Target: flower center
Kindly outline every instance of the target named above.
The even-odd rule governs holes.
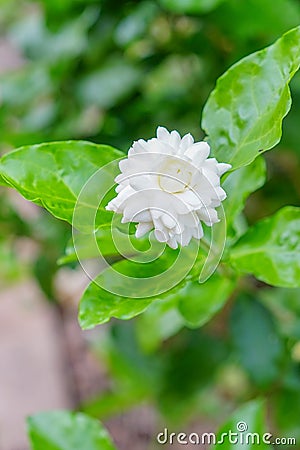
[[[161,166],[159,170],[158,181],[160,188],[164,191],[168,193],[176,194],[185,192],[186,190],[190,189],[190,184],[192,180],[193,175],[193,171],[191,165],[187,162],[176,158],[168,157]]]

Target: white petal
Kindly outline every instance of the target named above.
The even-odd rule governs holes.
[[[177,151],[181,142],[181,137],[179,133],[175,130],[173,130],[170,135],[169,144]]]
[[[115,189],[116,192],[119,193],[126,187],[126,185],[122,183],[122,184],[117,185]]]
[[[199,220],[197,214],[193,212],[193,213],[186,214],[181,216],[179,216],[180,222],[184,225],[184,229],[186,227],[193,227],[198,226]]]
[[[194,141],[194,140],[193,136],[189,133],[185,135],[184,135],[181,141],[180,147],[183,152],[189,148],[189,147],[193,145]]]
[[[174,234],[178,236],[182,234],[184,230],[184,224],[177,223],[175,228],[172,231]]]
[[[222,163],[218,163],[217,165],[219,176],[223,175],[226,172],[231,169],[232,166],[230,164]]]
[[[154,138],[149,140],[148,140],[145,147],[147,152],[152,153],[157,153],[161,155],[166,154],[172,155],[174,151],[173,147],[167,141],[163,141],[159,139]]]
[[[199,208],[201,207],[203,202],[202,203],[200,196],[196,194],[198,193],[191,191],[193,190],[188,190],[184,192],[176,195],[182,201],[190,205],[195,208]]]
[[[138,213],[135,217],[135,221],[138,222],[152,222],[152,217],[150,211],[147,209],[144,210]]]
[[[153,223],[151,222],[146,222],[144,223],[139,223],[137,226],[135,235],[138,239],[139,238],[143,236],[150,231],[153,227]]]
[[[190,159],[191,159],[194,164],[198,167],[200,166],[209,155],[210,153],[210,149],[209,145],[205,142],[201,142],[195,143],[185,151],[184,155]]]
[[[170,153],[170,147],[168,146],[168,142],[160,140],[156,138],[152,138],[146,141],[142,139],[140,139],[133,144],[128,153],[128,157],[134,157],[134,156],[146,153],[167,153],[166,148],[168,148]]]
[[[188,245],[190,242],[192,238],[192,234],[190,230],[191,229],[186,229],[182,235],[180,237],[180,242],[183,247]]]
[[[155,209],[152,208],[150,211],[151,215],[153,220],[156,220],[160,218],[163,213],[162,211]]]
[[[196,212],[200,220],[204,222],[205,224],[209,226],[215,223],[219,222],[218,216],[216,210],[212,208],[203,208]]]
[[[203,236],[204,234],[203,229],[201,223],[199,223],[198,227],[194,227],[192,230],[192,236],[196,239],[200,240]]]
[[[156,238],[159,242],[166,242],[168,241],[168,237],[167,232],[166,234],[163,230],[159,230],[155,229],[154,234]]]
[[[212,199],[211,200],[211,201],[209,205],[210,207],[215,208],[219,206],[220,206],[221,202],[222,201],[218,198],[214,198]]]
[[[209,183],[213,186],[219,186],[220,184],[220,179],[219,175],[218,175],[214,172],[205,168],[203,168],[203,174],[206,178]]]
[[[137,191],[142,190],[149,189],[153,188],[154,183],[153,180],[153,175],[146,175],[143,173],[139,174],[136,174],[132,175],[129,179],[129,183],[132,188]]]
[[[129,150],[128,155],[130,156],[135,154],[144,153],[146,152],[146,141],[142,139],[139,140],[134,142],[132,146]]]
[[[221,201],[225,200],[227,196],[225,191],[220,187],[216,187],[215,190],[217,197],[220,201]]]
[[[124,159],[120,161],[119,164],[120,171],[123,172],[127,169],[128,165],[128,159]]]
[[[107,209],[112,210],[119,213],[122,213],[127,201],[131,196],[134,192],[130,186],[126,186],[115,198],[108,203],[107,208]]]
[[[105,209],[109,211],[114,211],[115,209],[114,205],[114,201],[113,200],[111,201],[106,205]]]
[[[203,204],[208,205],[209,205],[211,199],[216,197],[216,190],[219,188],[214,186],[204,174],[200,174],[200,175],[196,177],[192,181],[192,186],[195,192],[196,192]]]
[[[122,173],[120,174],[116,177],[114,181],[117,183],[120,183],[118,184],[125,182],[126,180],[126,175],[123,174],[125,173]]]
[[[218,174],[218,167],[217,169],[218,164],[217,160],[214,158],[210,158],[206,160],[205,160],[202,166],[202,167],[210,170],[217,174]]]
[[[168,142],[169,141],[169,137],[170,133],[168,131],[165,127],[159,126],[157,129],[156,134],[158,139]]]
[[[168,228],[171,229],[175,227],[176,225],[176,220],[168,214],[163,214],[161,219],[162,219],[163,224]]]
[[[178,248],[178,244],[175,237],[173,236],[169,238],[167,242],[169,246],[173,249],[177,249]]]
[[[137,217],[139,213],[144,212],[145,208],[139,197],[138,199],[136,195],[135,195],[133,199],[128,200],[125,204],[123,214],[126,219],[126,223],[127,222],[129,218],[129,221],[138,222]]]

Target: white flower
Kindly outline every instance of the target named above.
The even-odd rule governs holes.
[[[231,168],[229,164],[220,163],[214,158],[208,158],[210,151],[209,145],[205,141],[195,143],[191,134],[186,134],[182,139],[177,131],[168,132],[164,127],[157,127],[157,137],[146,141],[141,139],[133,143],[128,153],[128,157],[119,163],[121,174],[114,179],[118,184],[116,191],[118,195],[110,201],[106,208],[117,213],[123,214],[122,223],[131,222],[137,222],[136,237],[140,237],[153,229],[156,239],[161,242],[165,242],[172,248],[176,249],[179,245],[187,246],[192,238],[201,239],[203,235],[202,222],[209,226],[219,221],[216,209],[226,197],[226,193],[220,186],[220,176]]]

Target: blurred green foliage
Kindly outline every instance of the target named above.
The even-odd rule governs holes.
[[[199,138],[200,132],[198,126],[202,107],[218,76],[231,64],[247,54],[270,43],[277,37],[300,22],[299,6],[296,0],[281,0],[277,2],[253,0],[247,3],[236,0],[211,1],[164,1],[118,2],[101,1],[49,2],[45,1],[15,2],[11,0],[2,2],[1,28],[9,40],[20,50],[25,62],[22,70],[1,77],[1,92],[2,104],[0,120],[3,125],[1,143],[14,147],[48,140],[78,138],[92,138],[95,142],[107,143],[126,150],[133,139],[151,136],[158,123],[183,132],[192,132]]]
[[[300,23],[300,3],[296,0],[210,0],[111,1],[77,0],[46,0],[42,1],[0,0],[1,37],[11,42],[22,57],[22,67],[0,75],[0,116],[1,154],[21,145],[64,139],[87,139],[127,150],[133,140],[152,136],[158,123],[182,133],[191,132],[198,138],[203,136],[200,126],[201,110],[219,75],[242,57],[271,43],[284,32]],[[195,303],[183,311],[184,321],[172,310],[172,298],[162,306],[154,304],[143,316],[127,323],[115,322],[107,332],[104,343],[96,334],[94,345],[111,372],[115,384],[111,390],[83,407],[88,413],[103,418],[144,401],[156,405],[167,421],[181,422],[195,416],[207,416],[214,424],[226,419],[230,409],[258,397],[264,398],[270,409],[270,419],[276,433],[300,438],[299,421],[300,387],[300,327],[299,290],[277,289],[255,282],[250,276],[240,287],[227,308],[201,330],[181,330],[186,325],[201,325],[201,307]],[[14,246],[19,236],[27,236],[39,243],[39,251],[31,266],[48,297],[53,298],[52,280],[57,268],[56,261],[69,237],[70,229],[42,212],[36,222],[22,217],[8,197],[1,189],[0,217],[1,221],[0,255],[3,278],[9,281],[22,272]],[[299,170],[300,74],[292,82],[293,107],[284,124],[283,139],[275,152],[267,155],[268,180],[266,185],[250,197],[246,205],[246,219],[250,224],[287,204],[299,205],[300,181]],[[259,415],[257,430],[263,429],[260,405],[253,407],[243,406],[236,420]],[[232,237],[243,224],[237,219],[232,225]],[[263,163],[256,161],[256,170],[263,178]],[[215,304],[211,307],[215,313],[222,305]],[[206,297],[213,296],[208,284]],[[186,289],[182,295],[193,295]],[[220,290],[229,289],[221,283]],[[262,184],[253,179],[257,188]]]

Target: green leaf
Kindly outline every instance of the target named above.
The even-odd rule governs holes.
[[[265,408],[263,402],[259,400],[255,400],[243,405],[232,414],[230,418],[219,430],[217,436],[217,443],[211,448],[215,450],[219,449],[232,450],[241,450],[245,448],[249,450],[261,448],[259,449],[266,450],[272,448],[272,446],[263,442],[263,436],[265,432]],[[230,432],[232,432],[232,436],[231,441],[227,438]],[[244,424],[246,429],[245,431],[241,431]]]
[[[162,254],[154,260],[147,262],[149,254],[144,251],[133,260],[126,259],[109,266],[98,275],[88,287],[82,297],[79,310],[79,321],[82,328],[87,329],[107,322],[113,317],[121,319],[129,319],[141,313],[155,300],[167,297],[181,287],[183,283],[197,276],[199,272],[199,266],[203,265],[203,253],[201,249],[197,255],[193,251],[193,243],[188,247],[175,251],[167,247]],[[196,249],[199,247],[194,242]]]
[[[200,327],[210,320],[223,306],[226,301],[235,288],[235,280],[228,278],[216,271],[205,283],[201,284],[195,281],[189,281],[184,287],[174,294],[178,300],[178,308],[188,326],[193,327]]]
[[[92,282],[88,287],[81,300],[79,310],[79,320],[80,326],[84,329],[88,329],[100,324],[106,323],[113,317],[120,319],[130,319],[141,313],[152,303],[153,299],[133,299],[131,298],[118,296],[103,289],[96,283]]]
[[[227,197],[223,204],[225,212],[227,227],[227,232],[230,236],[236,234],[236,230],[235,221],[240,213],[243,209],[247,198],[250,194],[261,187],[265,183],[266,173],[266,165],[263,157],[258,157],[252,164],[241,168],[229,174],[223,184]]]
[[[216,7],[225,0],[184,0],[186,1],[178,0],[160,0],[161,5],[175,13],[186,14],[199,14],[208,12],[216,8]]]
[[[254,297],[242,296],[235,304],[231,312],[230,327],[233,345],[238,359],[253,381],[261,388],[269,388],[271,383],[276,381],[279,376],[280,371],[280,367],[284,353],[284,348],[272,316],[270,312],[259,302]]]
[[[163,283],[159,286],[155,278],[151,279],[151,276],[155,269],[155,264],[136,264],[126,260],[114,264],[103,271],[88,287],[84,293],[80,303],[79,314],[79,320],[80,324],[83,329],[91,328],[99,324],[107,323],[113,317],[126,320],[130,319],[144,311],[157,297],[148,295],[153,291],[153,296],[156,289],[163,288]],[[156,265],[159,271],[163,272],[165,268],[158,262]],[[116,287],[119,292],[124,292],[124,296],[115,292]],[[118,270],[127,272],[124,277],[119,276],[123,274]],[[149,279],[147,279],[147,271]],[[145,287],[143,291],[143,283]]]
[[[284,207],[273,216],[260,221],[248,230],[231,249],[230,260],[232,264],[237,270],[255,275],[260,280],[275,286],[290,287],[300,287],[300,258],[299,253],[300,239],[300,208],[292,207]]]
[[[5,186],[10,187],[10,185],[0,174],[0,186]]]
[[[220,161],[230,163],[234,169],[248,164],[254,160],[259,154],[274,147],[280,140],[282,132],[282,121],[290,109],[291,105],[289,82],[300,66],[300,26],[285,34],[271,46],[250,55],[235,64],[223,75],[219,79],[204,108],[203,114],[202,127],[207,133],[215,157]]]
[[[81,233],[72,237],[69,241],[65,250],[65,255],[60,258],[58,262],[60,265],[81,260],[95,258],[99,257],[100,254],[105,257],[121,254],[131,254],[133,250],[138,251],[144,250],[145,252],[149,247],[149,241],[145,238],[136,238],[135,235],[130,235],[125,233],[125,226],[121,227],[114,227],[113,232],[111,226],[103,226],[102,228],[98,229],[96,233],[90,234]]]
[[[0,161],[0,175],[23,196],[27,199],[45,208],[56,217],[72,224],[73,211],[81,190],[86,183],[98,169],[124,155],[123,153],[111,147],[103,145],[98,145],[83,141],[68,141],[66,142],[55,142],[23,147],[3,156]],[[97,223],[108,223],[111,218],[111,213],[103,209],[97,216]],[[101,186],[97,191],[95,184],[93,193],[89,192],[97,200],[101,194]],[[95,209],[94,203],[90,205],[83,205],[86,210],[90,207]],[[112,174],[112,185],[114,184]]]
[[[80,413],[74,413],[66,411],[56,411],[52,412],[41,413],[28,418],[28,429],[32,450],[116,450],[108,434],[100,422],[85,415]]]

